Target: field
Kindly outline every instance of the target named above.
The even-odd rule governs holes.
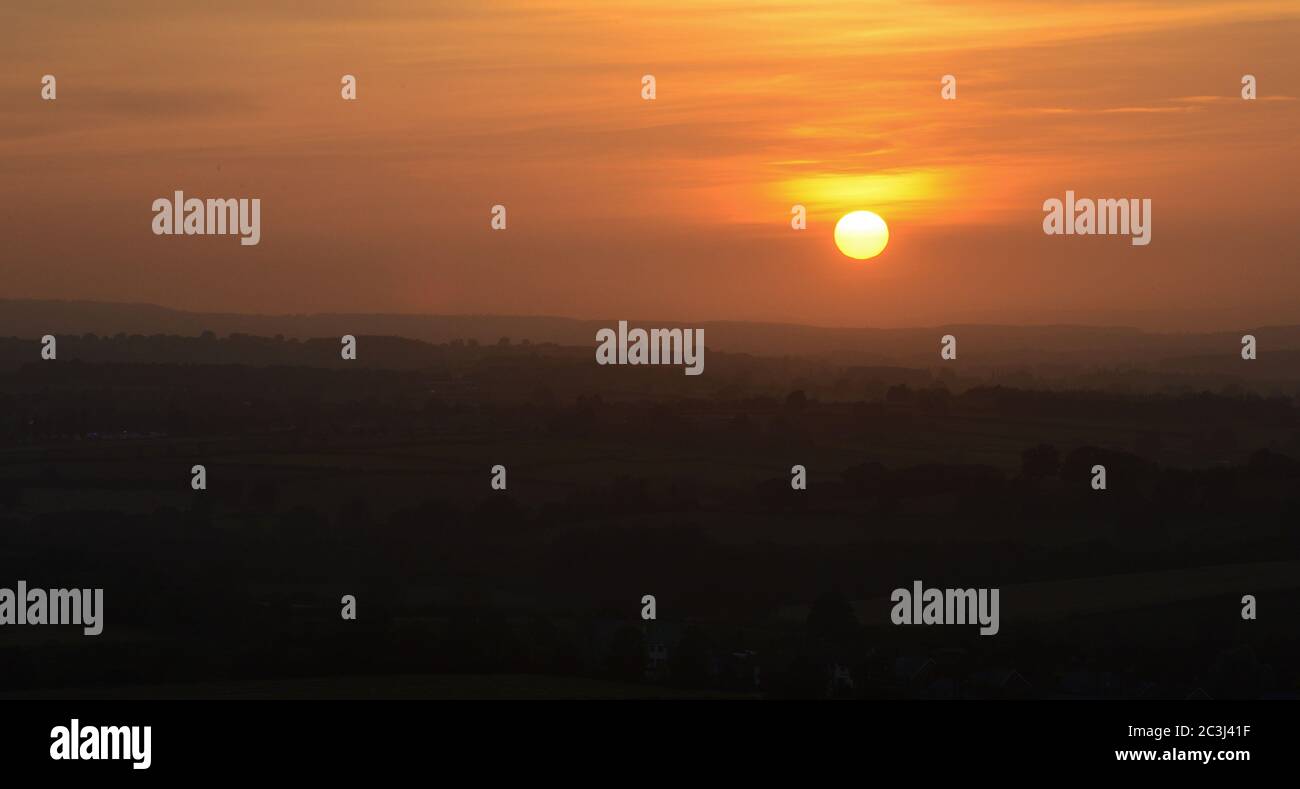
[[[648,685],[634,685],[599,680],[529,675],[399,675],[294,679],[61,690],[0,695],[0,699],[243,699],[396,699],[445,700],[468,699],[579,699],[726,698],[743,699],[751,696],[718,692],[694,692]]]

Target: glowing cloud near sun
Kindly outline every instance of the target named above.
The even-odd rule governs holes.
[[[848,213],[837,222],[834,232],[835,243],[843,254],[854,259],[863,260],[875,257],[883,251],[889,240],[889,230],[884,220],[878,215],[870,211],[861,210]]]

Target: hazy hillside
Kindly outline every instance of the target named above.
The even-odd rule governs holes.
[[[955,367],[1137,366],[1150,371],[1225,374],[1255,379],[1300,378],[1300,326],[1243,327],[1241,332],[1159,334],[1126,327],[952,325],[906,329],[826,328],[790,324],[697,321],[695,324],[613,315],[609,320],[490,315],[310,314],[277,316],[185,312],[147,304],[0,299],[0,336],[34,339],[43,335],[120,334],[195,336],[207,330],[222,336],[240,332],[264,337],[323,338],[343,335],[395,336],[441,344],[457,338],[495,345],[504,336],[514,341],[592,347],[597,329],[616,325],[620,316],[634,326],[703,328],[709,350],[772,356],[788,355],[834,357],[841,364],[931,366],[939,363],[940,338],[946,333],[958,337],[959,363]],[[1241,334],[1252,333],[1259,339],[1259,359],[1247,365],[1240,358]]]

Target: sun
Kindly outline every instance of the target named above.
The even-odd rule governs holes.
[[[837,246],[844,255],[854,259],[863,260],[875,257],[883,251],[889,240],[889,230],[884,220],[878,215],[870,211],[858,210],[846,214],[837,222],[834,232],[834,239]]]

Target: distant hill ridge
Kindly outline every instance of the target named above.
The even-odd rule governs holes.
[[[1300,350],[1300,326],[1243,327],[1240,332],[1158,333],[1127,327],[1064,325],[1013,326],[968,324],[910,328],[835,328],[788,324],[727,321],[694,322],[641,320],[626,315],[599,320],[538,316],[452,315],[337,313],[271,315],[187,312],[150,304],[0,299],[0,336],[35,339],[44,334],[66,335],[163,334],[194,336],[209,330],[223,337],[232,333],[300,338],[335,337],[345,334],[395,336],[435,343],[464,339],[492,345],[505,336],[514,341],[594,347],[596,331],[626,318],[632,326],[702,328],[709,350],[765,356],[830,356],[843,363],[938,365],[941,335],[952,334],[958,338],[958,361],[991,365],[1090,364],[1112,366],[1135,364],[1160,367],[1232,363],[1251,364],[1240,359],[1241,335],[1250,332],[1259,338],[1260,366],[1275,367],[1285,357],[1290,362]]]

